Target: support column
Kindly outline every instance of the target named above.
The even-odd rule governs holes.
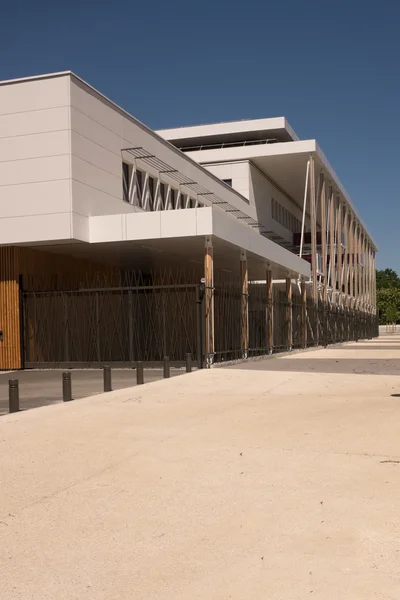
[[[242,250],[240,260],[241,284],[242,291],[241,300],[241,338],[242,358],[248,358],[249,336],[248,326],[249,322],[248,301],[248,271],[246,251]]]
[[[16,247],[0,247],[0,330],[2,333],[2,340],[0,337],[0,370],[7,370],[20,369],[22,365],[21,362],[21,342],[20,319],[20,301],[19,278],[19,253],[20,249]]]
[[[357,222],[355,223],[354,242],[353,250],[354,270],[354,307],[357,311],[359,308],[359,227]]]
[[[349,256],[349,291],[350,297],[349,306],[352,310],[354,303],[354,221],[353,214],[351,211],[350,215],[349,238],[348,250]]]
[[[330,221],[329,225],[330,248],[330,278],[331,282],[332,294],[331,301],[333,307],[336,302],[336,267],[335,263],[336,259],[335,238],[335,230],[334,226],[335,220],[335,197],[333,187],[330,187]]]
[[[360,298],[359,304],[361,312],[364,309],[364,289],[363,282],[364,268],[361,264],[363,237],[361,226],[360,227],[360,234],[358,240],[358,263],[359,267],[358,276],[358,291]]]
[[[337,263],[338,285],[339,294],[338,301],[339,307],[342,308],[343,304],[343,296],[342,281],[343,277],[342,254],[342,211],[343,205],[342,200],[339,195],[337,203],[338,207],[337,214]]]
[[[205,343],[206,363],[208,368],[213,363],[214,357],[214,305],[213,290],[214,286],[213,271],[213,250],[211,238],[207,237],[205,241],[204,273],[205,281]]]
[[[344,290],[344,305],[347,309],[349,305],[349,217],[348,204],[345,208],[344,221],[344,243],[345,247],[344,249],[343,268]]]
[[[321,245],[322,259],[323,281],[323,292],[322,297],[324,305],[328,304],[327,303],[327,294],[328,278],[327,255],[327,238],[326,215],[326,184],[324,175],[322,172],[320,181],[321,195]]]
[[[293,342],[292,337],[292,290],[291,279],[289,275],[286,278],[286,300],[287,304],[286,309],[286,320],[287,342],[287,346],[289,351],[291,351]]]
[[[272,354],[273,350],[273,291],[272,272],[269,268],[266,272],[266,281],[267,303],[267,346],[269,354]]]
[[[316,228],[316,202],[315,179],[315,164],[312,156],[309,161],[310,165],[310,209],[311,231],[311,241],[312,263],[311,262],[312,270],[312,295],[314,304],[318,304],[318,292],[317,269],[317,251]]]
[[[367,246],[367,239],[364,231],[362,250],[363,255],[364,259],[363,280],[364,296],[364,312],[368,312],[368,301],[367,278],[368,269]]]
[[[306,318],[307,312],[306,289],[306,283],[303,277],[301,283],[301,342],[302,348],[307,348],[307,327]]]

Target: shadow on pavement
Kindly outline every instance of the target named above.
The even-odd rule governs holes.
[[[365,359],[355,359],[351,358],[335,359],[314,359],[309,357],[300,359],[296,358],[284,357],[280,358],[276,357],[250,361],[236,364],[225,368],[255,371],[296,372],[307,373],[348,374],[395,375],[400,375],[400,360],[396,359],[381,359],[377,358]]]
[[[7,414],[9,409],[8,392],[8,380],[13,379],[19,379],[20,411],[56,403],[62,402],[62,370],[27,370],[0,374],[0,415]],[[103,371],[99,368],[89,370],[71,370],[72,386],[72,395],[75,400],[97,394],[103,393]],[[112,389],[116,390],[136,386],[136,369],[112,369]],[[144,383],[149,383],[163,378],[163,369],[144,369]],[[185,373],[184,369],[171,369],[170,373],[172,377]]]

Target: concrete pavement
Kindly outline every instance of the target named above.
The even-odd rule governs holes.
[[[400,336],[388,336],[378,340],[205,371],[148,385],[2,417],[0,421],[0,530],[1,599],[7,600],[87,600],[251,600],[255,599],[298,600],[306,598],[359,600],[400,598],[400,522],[399,518],[400,472],[400,372]]]
[[[15,378],[19,380],[20,398],[20,409],[25,410],[56,403],[62,402],[62,370],[55,369],[53,370],[29,370],[0,373],[0,416],[9,412],[8,387],[8,381]],[[71,373],[73,398],[78,399],[103,392],[103,369],[73,369]],[[112,386],[115,391],[136,385],[136,369],[122,369],[112,368]],[[156,381],[163,378],[163,369],[144,369],[144,382]],[[184,369],[171,368],[171,377],[185,373]]]

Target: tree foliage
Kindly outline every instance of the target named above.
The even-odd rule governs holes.
[[[391,269],[387,269],[376,272],[377,296],[377,304],[379,312],[380,322],[381,324],[394,323],[398,322],[400,318],[400,279],[395,271]]]

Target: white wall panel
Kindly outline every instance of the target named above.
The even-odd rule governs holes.
[[[15,217],[37,215],[64,213],[71,210],[71,200],[70,179],[53,181],[47,181],[36,183],[0,186],[0,218]]]
[[[0,190],[2,185],[8,185],[24,183],[32,183],[44,181],[51,181],[63,179],[69,179],[70,175],[70,158],[67,154],[62,156],[55,156],[43,158],[35,158],[22,161],[0,162]]]
[[[62,240],[66,240],[71,238],[71,221],[70,212],[66,213],[53,215],[48,214],[41,215],[7,218],[0,219],[0,244],[4,245],[22,243],[38,242]]]
[[[121,136],[121,124],[122,118],[119,112],[114,108],[108,105],[106,101],[104,100],[88,87],[84,87],[74,78],[71,82],[71,106],[88,116],[94,121],[96,121],[106,128],[115,133]]]
[[[0,138],[6,137],[21,136],[40,133],[65,130],[69,128],[69,106],[62,106],[64,107],[46,109],[3,115],[0,116]],[[0,88],[0,100],[1,98],[1,86]]]
[[[117,133],[111,131],[97,121],[81,112],[73,106],[71,106],[71,129],[79,134],[111,152],[119,156],[121,155],[121,136]]]
[[[22,135],[4,138],[0,138],[0,162],[20,160],[35,158],[50,157],[60,155],[68,155],[70,146],[69,139],[69,132],[67,129],[63,131],[40,133],[28,135]]]
[[[81,135],[75,131],[71,131],[71,148],[72,154],[105,171],[121,179],[122,167],[122,160],[121,153],[117,154]]]
[[[0,115],[33,111],[69,105],[69,88],[70,78],[67,76],[48,79],[42,79],[18,82],[13,84],[5,85],[0,86]]]
[[[122,195],[122,164],[121,167],[121,174],[119,177],[108,172],[82,159],[75,155],[71,156],[72,177],[73,179],[108,195],[111,196],[110,201],[112,201],[112,198],[119,200],[121,204],[123,204]],[[75,198],[73,204],[78,213],[83,211],[79,209],[81,205],[75,206]],[[93,206],[93,210],[95,211],[97,207]]]

